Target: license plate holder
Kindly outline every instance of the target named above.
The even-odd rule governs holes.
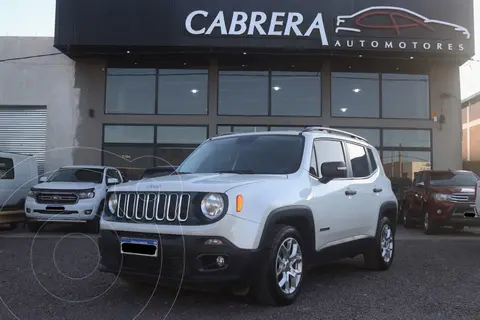
[[[121,237],[120,242],[120,248],[121,254],[127,255],[131,255],[151,257],[158,257],[158,240],[154,239],[136,238],[125,237]]]

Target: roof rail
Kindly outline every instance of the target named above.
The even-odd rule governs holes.
[[[223,136],[235,134],[235,132],[223,132],[225,133],[220,133],[216,135],[211,137],[210,139],[213,138]]]
[[[305,132],[319,131],[323,131],[329,133],[333,133],[340,134],[353,138],[367,142],[368,142],[367,139],[364,138],[358,135],[341,130],[331,128],[327,127],[307,127],[303,129],[300,134],[302,134]]]

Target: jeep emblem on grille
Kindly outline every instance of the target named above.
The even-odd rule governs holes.
[[[152,189],[158,189],[162,186],[159,184],[150,184],[152,185],[148,185],[147,188]]]

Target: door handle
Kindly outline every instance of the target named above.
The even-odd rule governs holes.
[[[353,190],[346,190],[345,193],[345,195],[349,196],[356,195],[357,192]]]
[[[375,193],[379,193],[383,191],[383,189],[381,188],[374,188],[373,191]]]

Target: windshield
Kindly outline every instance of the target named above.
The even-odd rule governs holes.
[[[296,172],[300,166],[303,154],[304,137],[299,135],[270,135],[252,135],[228,137],[207,141],[195,150],[191,156],[185,160],[183,164],[178,168],[178,173],[223,173],[266,174],[290,174]]]
[[[466,186],[471,187],[475,186],[478,179],[476,175],[470,172],[463,172],[459,173],[449,172],[443,173],[432,173],[430,179],[430,185],[435,186]]]
[[[103,180],[103,169],[76,168],[61,168],[54,173],[48,180],[48,182],[87,182],[101,184]]]

